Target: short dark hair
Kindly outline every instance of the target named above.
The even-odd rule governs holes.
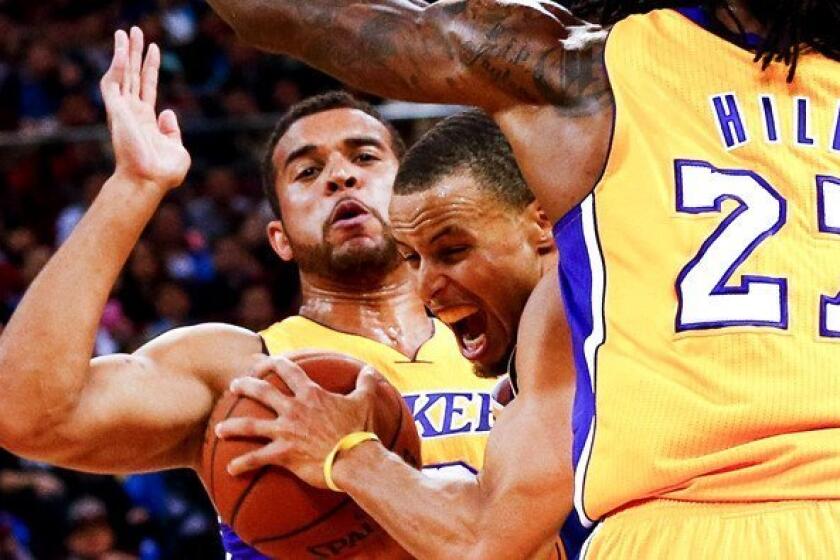
[[[399,159],[405,151],[405,145],[398,131],[389,121],[385,120],[376,108],[344,91],[332,91],[308,98],[290,107],[279,119],[269,139],[264,155],[262,165],[262,180],[264,192],[276,216],[281,218],[281,211],[278,197],[275,188],[276,175],[277,171],[273,160],[274,151],[278,143],[292,125],[300,119],[323,112],[343,108],[359,110],[373,117],[385,126],[391,137],[391,148]]]
[[[394,195],[406,195],[424,191],[433,187],[443,178],[458,172],[468,171],[478,180],[480,188],[485,189],[498,200],[518,209],[523,208],[535,200],[516,163],[512,148],[495,122],[484,112],[477,110],[469,110],[446,118],[431,129],[405,153],[395,182]]]

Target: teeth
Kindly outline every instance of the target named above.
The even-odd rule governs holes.
[[[450,307],[438,311],[437,314],[439,318],[447,324],[452,325],[477,312],[478,308],[473,305],[460,305],[456,306]]]
[[[464,347],[467,352],[473,353],[479,350],[481,346],[485,340],[485,334],[482,333],[473,339],[463,336],[462,341]]]

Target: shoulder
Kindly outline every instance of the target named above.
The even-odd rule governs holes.
[[[260,340],[259,335],[247,329],[233,325],[222,323],[205,323],[202,324],[174,329],[157,337],[142,347],[138,352],[145,352],[171,350],[178,350],[186,353],[196,348],[206,349],[210,346],[220,345],[226,348],[233,346],[252,347],[256,343],[259,350]]]
[[[154,339],[136,351],[135,356],[151,360],[159,367],[174,373],[204,378],[210,385],[216,385],[215,381],[226,384],[231,376],[238,372],[244,372],[255,361],[255,355],[262,353],[263,343],[261,337],[252,331],[232,325],[220,323],[208,323],[174,329]]]
[[[530,388],[543,390],[561,387],[566,379],[573,379],[573,360],[570,333],[560,295],[558,275],[556,269],[544,276],[532,293],[527,303],[519,326],[517,350],[515,358],[515,369],[517,373],[517,388],[524,393]]]

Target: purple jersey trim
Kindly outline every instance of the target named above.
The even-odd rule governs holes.
[[[271,560],[268,558],[247,545],[236,535],[230,527],[220,522],[220,529],[223,545],[225,550],[230,556],[231,560]]]
[[[553,230],[554,238],[560,254],[559,267],[560,287],[567,318],[571,330],[574,361],[576,372],[576,390],[572,414],[573,442],[573,465],[577,468],[583,453],[590,429],[595,429],[595,393],[591,381],[593,372],[589,371],[584,350],[584,342],[593,333],[595,317],[593,317],[592,300],[593,279],[591,266],[583,229],[582,209],[579,205],[556,223]]]

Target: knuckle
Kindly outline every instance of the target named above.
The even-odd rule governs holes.
[[[318,387],[314,385],[305,385],[298,391],[298,395],[302,400],[316,402],[320,402],[323,398],[323,393],[325,392]]]

